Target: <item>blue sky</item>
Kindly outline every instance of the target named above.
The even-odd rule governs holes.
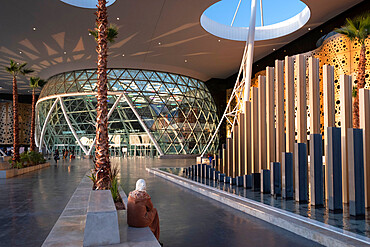
[[[294,16],[300,12],[304,9],[306,5],[302,2],[298,0],[262,0],[264,21],[264,25],[268,25],[280,22]],[[205,15],[210,18],[218,22],[226,25],[230,25],[239,1],[240,0],[223,0],[216,3],[210,7],[205,11]],[[250,6],[251,0],[241,0],[241,4],[235,20],[233,26],[244,27],[249,26],[250,12]],[[257,9],[256,26],[261,26],[260,7],[260,0],[257,0]]]

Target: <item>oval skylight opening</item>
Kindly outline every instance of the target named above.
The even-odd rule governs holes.
[[[74,6],[83,8],[96,9],[96,5],[98,4],[98,0],[59,0],[67,4]],[[109,6],[113,4],[116,0],[108,0],[107,2],[107,6]]]
[[[266,40],[281,37],[287,35],[296,31],[306,24],[310,17],[310,11],[306,4],[298,0],[262,0],[263,14],[263,27],[262,24],[260,6],[260,1],[257,0],[256,15],[256,40]],[[204,11],[201,17],[200,22],[203,28],[210,33],[221,38],[239,41],[246,41],[248,34],[250,16],[250,10],[251,0],[241,0],[239,8],[238,9],[239,0],[222,0],[212,5]]]

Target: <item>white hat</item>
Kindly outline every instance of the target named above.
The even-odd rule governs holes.
[[[136,186],[136,190],[141,191],[146,191],[146,183],[144,179],[139,179],[138,181],[137,179]]]

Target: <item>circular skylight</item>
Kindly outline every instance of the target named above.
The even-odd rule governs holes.
[[[67,4],[78,7],[84,8],[95,9],[97,4],[98,4],[98,0],[59,0]],[[107,0],[107,6],[109,6],[113,4],[116,0]]]
[[[298,0],[262,0],[263,14],[263,26],[262,24],[260,6],[260,1],[257,0],[256,13],[256,27],[255,40],[266,40],[281,37],[287,35],[296,31],[306,24],[310,17],[310,10],[304,3]],[[221,38],[239,41],[244,41],[247,39],[249,26],[251,4],[251,0],[222,0],[209,7],[202,15],[200,21],[203,28],[210,33]]]

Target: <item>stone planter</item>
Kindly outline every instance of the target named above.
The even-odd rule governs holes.
[[[49,162],[46,163],[37,165],[23,168],[19,169],[15,169],[1,170],[0,173],[0,179],[4,179],[13,177],[21,175],[27,173],[44,168],[51,166]]]

